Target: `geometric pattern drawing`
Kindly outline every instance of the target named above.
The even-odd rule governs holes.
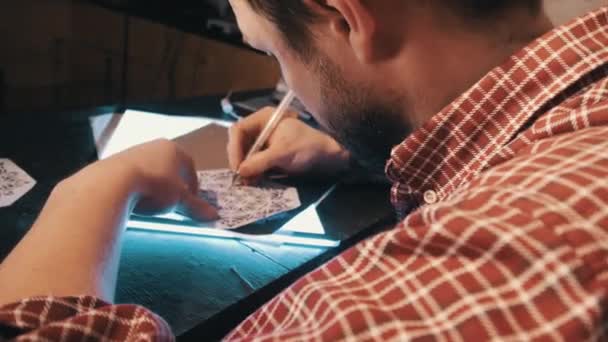
[[[32,189],[36,183],[34,179],[30,177],[27,173],[17,166],[15,163],[8,159],[0,159],[0,207],[6,207],[11,205]]]
[[[297,208],[301,205],[296,187],[288,187],[268,181],[263,180],[255,186],[232,185],[232,180],[235,173],[225,168],[220,170],[200,171],[198,173],[201,197],[218,209],[220,219],[212,223],[213,228],[228,229],[235,229],[254,222]]]

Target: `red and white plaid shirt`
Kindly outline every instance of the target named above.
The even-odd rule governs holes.
[[[417,207],[400,225],[360,243],[303,278],[254,313],[228,336],[227,340],[443,340],[447,341],[484,340],[608,340],[608,8],[603,8],[546,34],[490,73],[393,150],[386,172],[394,184],[391,197],[398,211],[406,212],[414,202]],[[167,337],[167,328],[157,316],[131,305],[130,318],[115,318],[115,328],[108,328],[110,318],[118,317],[116,306],[79,306],[72,316],[50,314],[63,300],[35,299],[46,305],[28,309],[28,301],[0,309],[0,321],[21,330],[22,336],[40,336],[54,326],[56,333],[82,335],[82,331],[122,338],[115,330],[140,324],[139,331],[161,339]],[[24,324],[24,317],[31,317],[29,324]],[[36,324],[36,315],[45,317]]]

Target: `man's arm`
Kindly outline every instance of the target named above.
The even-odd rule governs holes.
[[[0,266],[0,305],[5,304],[29,297],[45,295],[62,296],[88,295],[112,302],[114,294],[122,235],[126,219],[135,206],[148,213],[160,212],[181,203],[198,219],[214,218],[214,210],[196,197],[197,183],[191,160],[169,141],[157,141],[130,150],[110,159],[93,164],[57,185],[36,222],[24,238]]]
[[[35,295],[46,295],[65,296],[78,294],[89,295],[111,301],[114,295],[122,228],[134,201],[133,172],[126,167],[117,164],[107,168],[93,165],[57,185],[51,195],[40,216],[30,231],[0,266],[0,302],[5,304]]]

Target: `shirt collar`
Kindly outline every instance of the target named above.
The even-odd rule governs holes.
[[[406,211],[411,208],[412,199],[418,205],[424,202],[430,203],[441,199],[482,171],[489,161],[533,119],[546,110],[549,103],[592,71],[608,63],[608,6],[598,10],[551,31],[511,57],[507,62],[493,70],[400,144],[394,148],[386,167],[387,176],[394,184],[391,195],[393,203],[398,211]]]

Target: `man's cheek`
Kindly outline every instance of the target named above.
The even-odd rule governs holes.
[[[318,122],[318,113],[321,112],[321,104],[320,87],[313,74],[303,64],[288,58],[278,58],[283,78],[289,88],[294,91],[298,99],[315,118]]]
[[[298,99],[310,113],[312,113],[316,120],[318,115],[322,110],[321,105],[319,97],[315,94],[314,90],[314,86],[310,85],[309,81],[302,78],[291,78],[284,75],[285,81],[287,85],[290,89],[294,91]]]

